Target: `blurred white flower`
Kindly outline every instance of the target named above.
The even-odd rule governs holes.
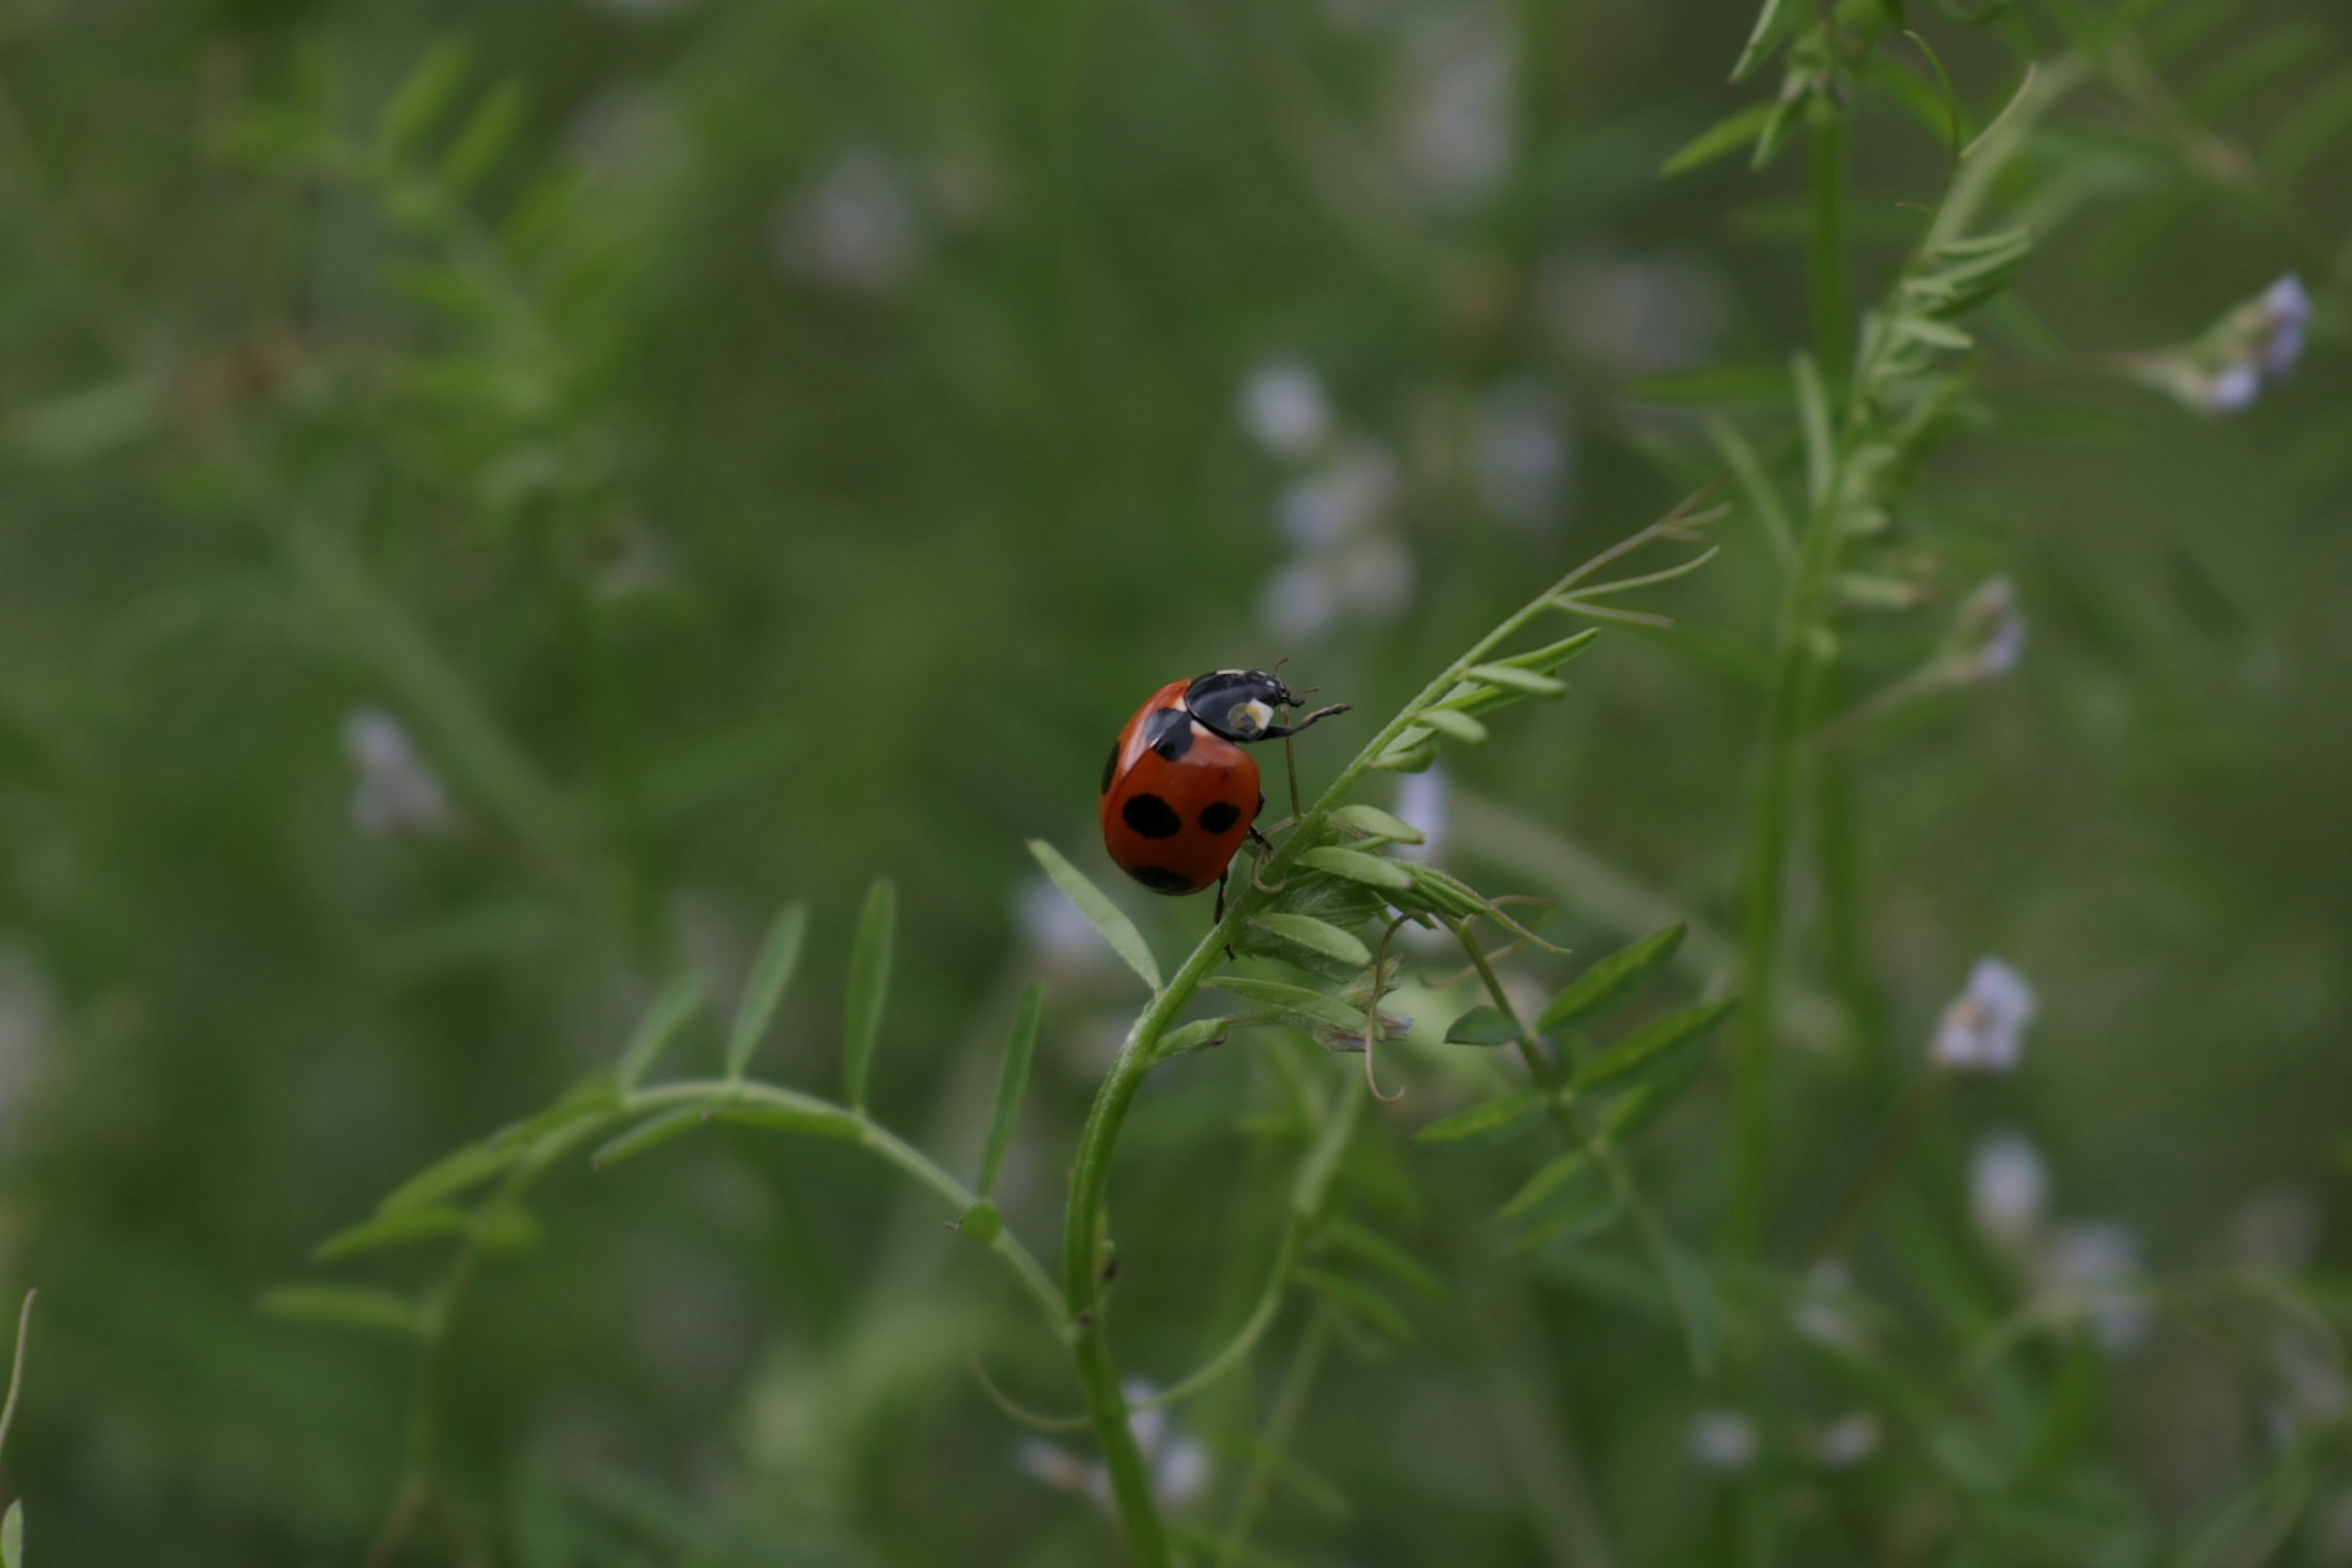
[[[341,725],[343,749],[356,773],[348,805],[352,825],[368,837],[386,837],[404,833],[435,833],[449,826],[453,818],[446,791],[437,775],[418,754],[404,726],[392,713],[371,704],[348,710]]]
[[[1278,359],[1255,366],[1244,380],[1237,404],[1241,428],[1269,456],[1287,462],[1302,462],[1314,456],[1331,437],[1335,423],[1319,378],[1309,365],[1297,360]]]
[[[1746,1469],[1755,1461],[1759,1446],[1754,1426],[1745,1415],[1727,1410],[1710,1409],[1695,1414],[1687,1428],[1686,1446],[1691,1458],[1705,1468],[1727,1472]]]
[[[1276,524],[1287,542],[1307,551],[1331,548],[1387,521],[1402,489],[1399,464],[1387,448],[1372,441],[1352,441],[1326,463],[1286,485],[1276,500]]]
[[[1636,375],[1688,367],[1712,358],[1727,315],[1724,291],[1714,272],[1697,258],[1673,254],[1627,257],[1571,251],[1546,262],[1538,286],[1543,310],[1551,330],[1578,351],[1622,375]]]
[[[1817,1343],[1849,1350],[1859,1350],[1866,1344],[1869,1336],[1856,1307],[1857,1301],[1848,1273],[1841,1264],[1832,1260],[1815,1265],[1806,1275],[1801,1291],[1791,1311],[1791,1322],[1801,1335]]]
[[[1423,844],[1397,846],[1394,853],[1400,858],[1426,860],[1439,856],[1445,844],[1449,824],[1450,777],[1441,762],[1421,772],[1401,774],[1391,813],[1423,833]]]
[[[2124,1226],[2110,1222],[2079,1221],[2058,1226],[2049,1232],[2037,1258],[2038,1283],[2053,1304],[2088,1319],[2095,1340],[2110,1353],[2125,1353],[2144,1343],[2153,1325],[2153,1312],[2142,1295],[2144,1274],[2137,1240]]]
[[[1286,563],[1265,580],[1259,596],[1259,619],[1276,636],[1288,642],[1315,638],[1337,621],[1340,607],[1339,591],[1323,562],[1306,558]]]
[[[1557,399],[1541,383],[1525,377],[1503,383],[1486,395],[1478,411],[1473,434],[1473,468],[1486,505],[1505,521],[1532,528],[1552,521],[1561,503],[1573,466],[1574,448]]]
[[[2034,993],[2018,971],[1999,958],[1985,957],[1973,966],[1962,994],[1948,1005],[1941,1016],[1930,1049],[1931,1061],[1945,1070],[2000,1075],[2013,1072],[2021,1061],[2022,1034],[2036,1014],[2038,1005]]]
[[[2029,1139],[2014,1131],[1999,1131],[1979,1140],[1971,1156],[1969,1191],[1971,1218],[1979,1233],[1993,1245],[2011,1251],[2021,1251],[2039,1234],[2046,1211],[2050,1184],[2048,1167],[2038,1149]]]
[[[2281,278],[2261,295],[2234,308],[2201,337],[2181,347],[2122,357],[2122,366],[2142,381],[2168,393],[2194,411],[2212,416],[2237,411],[2253,403],[2264,386],[2286,381],[2303,355],[2313,304],[2298,276],[2291,273]]]
[[[1329,557],[1339,595],[1346,607],[1377,622],[1391,618],[1409,605],[1416,575],[1412,553],[1401,539],[1387,534],[1353,542]]]
[[[1822,1431],[1815,1443],[1816,1456],[1824,1466],[1837,1469],[1850,1468],[1865,1461],[1876,1452],[1882,1441],[1882,1426],[1877,1417],[1868,1411],[1857,1410],[1843,1415]]]
[[[1129,1426],[1150,1475],[1153,1494],[1163,1510],[1178,1511],[1197,1499],[1206,1490],[1212,1473],[1211,1458],[1203,1445],[1177,1429],[1162,1409],[1136,1409],[1130,1413]],[[1053,1489],[1086,1497],[1108,1511],[1112,1505],[1107,1468],[1100,1463],[1088,1463],[1053,1445],[1034,1439],[1022,1442],[1015,1453],[1015,1464],[1025,1473]],[[1147,1382],[1130,1379],[1122,1389],[1131,1406],[1151,1398],[1157,1391]]]
[[[1514,64],[1508,16],[1493,0],[1461,0],[1426,17],[1406,38],[1398,59],[1400,79],[1394,113],[1393,145],[1400,174],[1410,189],[1439,211],[1458,212],[1488,195],[1507,174],[1512,152]]]
[[[1950,665],[1955,679],[1969,682],[1994,679],[2011,673],[2021,660],[2029,629],[2012,582],[2006,574],[1994,576],[1979,586],[1960,605],[1952,626]]]
[[[1015,889],[1013,899],[1016,924],[1034,953],[1046,969],[1069,973],[1101,967],[1114,954],[1082,911],[1046,877],[1039,872],[1024,879]]]
[[[842,153],[812,177],[787,203],[773,229],[774,253],[781,266],[791,275],[814,285],[867,294],[889,293],[906,281],[921,259],[926,243],[923,220],[910,181],[898,161],[877,147],[859,144]]]

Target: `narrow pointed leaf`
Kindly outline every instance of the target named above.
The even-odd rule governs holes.
[[[814,1107],[806,1109],[766,1104],[734,1104],[709,1107],[700,1112],[705,1119],[729,1124],[848,1142],[863,1140],[865,1123],[861,1118],[841,1110]]]
[[[470,1212],[454,1205],[435,1205],[392,1212],[344,1228],[320,1243],[311,1253],[312,1261],[329,1261],[390,1247],[445,1237],[462,1232],[471,1221]]]
[[[1671,178],[1704,166],[1748,144],[1761,130],[1774,110],[1774,101],[1763,99],[1719,121],[1687,142],[1664,163],[1659,171],[1661,177]]]
[[[1735,1010],[1738,1000],[1727,998],[1684,1009],[1646,1026],[1587,1062],[1575,1075],[1572,1086],[1582,1092],[1640,1082],[1672,1067],[1676,1054],[1692,1046]]]
[[[729,1043],[726,1068],[729,1079],[740,1079],[769,1026],[797,966],[805,936],[807,910],[805,904],[794,903],[781,911],[767,932],[739,1004]]]
[[[1354,934],[1311,916],[1294,913],[1268,912],[1252,917],[1250,924],[1271,934],[1342,963],[1359,967],[1370,966],[1372,956],[1368,947]]]
[[[1538,1029],[1547,1031],[1586,1026],[1601,1021],[1633,996],[1670,963],[1686,933],[1686,926],[1679,921],[1596,961],[1546,1006],[1538,1018]]]
[[[1318,1268],[1308,1267],[1297,1270],[1297,1280],[1318,1293],[1364,1325],[1400,1343],[1411,1343],[1415,1337],[1410,1324],[1398,1309],[1374,1288],[1349,1276]]]
[[[379,145],[386,156],[398,157],[429,131],[456,96],[469,68],[469,53],[458,45],[444,42],[428,50],[404,79],[385,110],[378,130]]]
[[[1474,1007],[1458,1017],[1449,1026],[1444,1037],[1445,1043],[1488,1047],[1508,1044],[1518,1038],[1518,1029],[1510,1016],[1490,1004]]]
[[[519,1141],[497,1146],[482,1143],[465,1145],[425,1169],[390,1194],[379,1205],[378,1214],[388,1215],[436,1204],[511,1167],[522,1158],[528,1145]]]
[[[1436,707],[1422,712],[1420,721],[1445,737],[1465,744],[1480,744],[1487,739],[1489,732],[1483,723],[1465,713],[1449,708]]]
[[[1033,982],[1024,988],[1008,1039],[1000,1074],[996,1101],[977,1183],[977,1194],[984,1200],[992,1194],[1026,1091],[1042,1017],[1043,985]]]
[[[1322,1026],[1361,1034],[1365,1021],[1365,1012],[1328,994],[1286,983],[1246,976],[1219,975],[1206,982],[1210,986],[1275,1006],[1285,1013]]]
[[[1651,1079],[1617,1099],[1607,1110],[1599,1130],[1601,1138],[1612,1145],[1626,1145],[1668,1113],[1704,1077],[1707,1059],[1702,1052],[1681,1052],[1670,1064],[1648,1076]]]
[[[1282,1025],[1291,1021],[1288,1015],[1268,1010],[1244,1014],[1222,1016],[1195,1021],[1183,1025],[1161,1037],[1158,1054],[1164,1058],[1209,1047],[1221,1042],[1237,1029],[1262,1025]]]
[[[702,1005],[703,994],[700,979],[693,974],[681,974],[667,984],[650,1004],[615,1067],[615,1079],[622,1094],[634,1093],[654,1064],[687,1022]]]
[[[1554,698],[1563,695],[1568,689],[1566,683],[1544,673],[1507,663],[1475,665],[1465,672],[1465,679],[1531,697]]]
[[[1751,32],[1730,74],[1729,80],[1735,83],[1744,79],[1760,63],[1770,42],[1784,0],[1765,0]]]
[[[1622,1200],[1604,1184],[1571,1184],[1554,1195],[1549,1205],[1530,1215],[1511,1237],[1509,1251],[1523,1256],[1560,1240],[1583,1240],[1598,1235],[1615,1224],[1625,1212]]]
[[[442,180],[454,190],[467,191],[490,173],[511,147],[523,121],[527,100],[520,82],[509,80],[501,83],[487,95],[453,142],[442,163]]]
[[[1569,637],[1539,648],[1506,658],[1492,664],[1474,667],[1473,673],[1497,668],[1515,668],[1546,676],[1583,654],[1594,645],[1600,635],[1599,628],[1589,628]]]
[[[671,1109],[645,1121],[604,1143],[590,1156],[591,1168],[600,1171],[648,1152],[687,1133],[704,1124],[706,1106],[691,1105]]]
[[[0,1518],[0,1568],[24,1568],[24,1513],[22,1498],[12,1501],[5,1516]]]
[[[1418,845],[1426,841],[1423,830],[1389,813],[1367,805],[1350,805],[1332,813],[1330,820],[1344,830],[1366,838]]]
[[[1938,348],[1964,352],[1975,346],[1976,339],[1966,331],[1932,319],[1914,316],[1901,318],[1895,325],[1898,335]]]
[[[1669,1295],[1684,1328],[1692,1372],[1700,1378],[1710,1376],[1715,1367],[1720,1338],[1719,1318],[1712,1281],[1703,1262],[1680,1243],[1669,1237],[1664,1238],[1659,1257]]]
[[[423,1313],[414,1301],[383,1289],[349,1285],[289,1285],[265,1291],[258,1304],[264,1313],[290,1321],[356,1328],[409,1337],[422,1337],[425,1330]]]
[[[1413,886],[1412,872],[1397,863],[1360,850],[1327,846],[1307,850],[1300,855],[1299,862],[1314,868],[1386,891],[1406,891]]]
[[[1334,1218],[1324,1226],[1321,1238],[1328,1245],[1360,1261],[1407,1289],[1434,1303],[1447,1300],[1450,1292],[1443,1280],[1431,1269],[1391,1239],[1366,1226],[1346,1218]]]
[[[1055,848],[1044,840],[1030,840],[1029,849],[1053,881],[1089,921],[1118,955],[1138,973],[1155,993],[1161,985],[1159,969],[1150,950],[1134,923],[1089,879]]]
[[[1544,1113],[1547,1097],[1538,1089],[1524,1089],[1486,1100],[1420,1129],[1414,1139],[1424,1146],[1454,1149],[1482,1148],[1497,1144],[1528,1131]]]
[[[1400,742],[1386,749],[1373,760],[1371,766],[1381,771],[1408,773],[1420,773],[1427,770],[1436,760],[1436,748],[1427,739],[1427,730],[1417,729],[1413,732],[1423,738],[1408,744]]]
[[[1532,1218],[1593,1168],[1591,1156],[1582,1150],[1574,1150],[1559,1155],[1538,1170],[1497,1214],[1507,1223],[1517,1224]]]
[[[895,924],[895,887],[888,879],[879,879],[872,886],[864,907],[852,953],[845,1010],[843,1058],[845,1098],[852,1110],[862,1113],[866,1108],[867,1083],[889,980]]]

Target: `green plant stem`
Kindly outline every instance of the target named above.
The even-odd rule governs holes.
[[[1808,274],[1811,338],[1814,354],[1824,374],[1834,383],[1845,376],[1852,353],[1852,329],[1845,226],[1846,188],[1845,110],[1827,93],[1815,93],[1808,104],[1809,157],[1809,222]]]
[[[1328,1348],[1337,1311],[1327,1302],[1318,1302],[1299,1342],[1254,1448],[1251,1465],[1237,1495],[1223,1537],[1218,1561],[1221,1568],[1231,1568],[1246,1562],[1247,1540],[1266,1501],[1275,1455],[1288,1443],[1304,1412],[1305,1404]]]
[[[1111,1161],[1124,1120],[1142,1080],[1159,1058],[1160,1041],[1220,963],[1234,934],[1272,896],[1249,877],[1228,901],[1224,916],[1201,940],[1183,963],[1146,1005],[1095,1098],[1080,1136],[1064,1226],[1063,1288],[1074,1359],[1109,1476],[1112,1492],[1137,1568],[1170,1568],[1169,1542],[1129,1424],[1130,1414],[1105,1341],[1100,1296],[1100,1250],[1108,1226],[1106,1205]],[[1425,686],[1357,752],[1269,856],[1261,872],[1266,886],[1281,886],[1282,873],[1306,847],[1318,842],[1325,820],[1419,715],[1451,693],[1470,668],[1605,566],[1660,539],[1676,537],[1688,510],[1678,509],[1579,565],[1493,628]]]
[[[627,1095],[620,1111],[597,1127],[643,1112],[684,1104],[754,1103],[820,1117],[847,1118],[858,1123],[858,1144],[896,1167],[935,1195],[959,1217],[979,1201],[976,1194],[905,1140],[871,1119],[819,1097],[758,1081],[715,1079],[670,1081]],[[987,1246],[1004,1263],[1058,1333],[1067,1331],[1062,1297],[1034,1257],[1007,1226]]]
[[[1835,1256],[1867,1209],[1871,1199],[1885,1183],[1923,1116],[1948,1078],[1948,1072],[1931,1068],[1908,1092],[1876,1138],[1861,1171],[1849,1184],[1807,1258],[1809,1267]]]

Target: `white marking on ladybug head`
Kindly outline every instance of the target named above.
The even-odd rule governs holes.
[[[1273,721],[1274,710],[1265,703],[1255,700],[1236,705],[1228,711],[1226,728],[1238,738],[1248,739],[1262,733]]]

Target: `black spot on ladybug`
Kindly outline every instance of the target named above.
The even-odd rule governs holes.
[[[1157,710],[1147,720],[1145,732],[1148,746],[1170,763],[1181,760],[1189,751],[1192,743],[1192,719],[1188,712],[1179,707]]]
[[[1230,802],[1215,802],[1202,811],[1197,819],[1201,828],[1213,835],[1225,833],[1238,821],[1240,813]]]
[[[1150,866],[1129,867],[1129,873],[1134,879],[1147,887],[1164,893],[1180,894],[1194,891],[1194,885],[1190,879],[1165,868]]]
[[[1118,743],[1114,739],[1104,763],[1098,793],[1108,793],[1115,776],[1119,752]]]
[[[1128,826],[1147,838],[1158,839],[1171,837],[1180,831],[1182,826],[1181,819],[1170,805],[1159,795],[1147,793],[1136,795],[1125,802],[1120,815]]]

